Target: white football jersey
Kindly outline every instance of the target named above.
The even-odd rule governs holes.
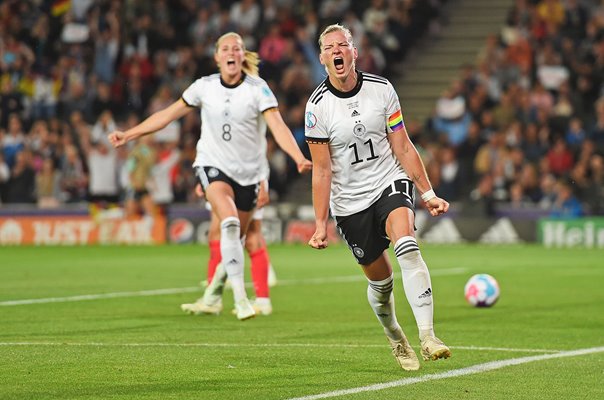
[[[217,168],[241,185],[245,186],[255,184],[266,178],[267,174],[266,147],[266,133],[267,125],[262,113],[267,110],[278,106],[277,100],[265,81],[261,78],[245,75],[239,83],[231,86],[222,81],[218,73],[197,80],[183,92],[182,98],[188,105],[201,108],[201,136],[197,144],[197,154],[193,167],[211,166]]]
[[[358,71],[358,81],[356,86],[351,92],[341,92],[332,86],[328,78],[316,88],[306,105],[305,122],[305,132],[307,143],[323,143],[329,146],[331,156],[332,174],[330,205],[332,216],[346,216],[365,210],[378,199],[381,194],[394,180],[408,177],[391,150],[387,135],[404,126],[398,97],[391,83],[386,78]]]

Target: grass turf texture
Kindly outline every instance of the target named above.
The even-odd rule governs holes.
[[[347,248],[335,246],[320,252],[301,246],[270,246],[270,253],[280,284],[272,289],[274,315],[241,322],[229,313],[233,299],[229,290],[225,297],[225,312],[220,316],[189,316],[181,312],[178,304],[194,300],[202,291],[152,296],[9,306],[0,306],[0,399],[284,399],[439,373],[486,362],[542,354],[537,352],[473,350],[458,347],[473,346],[525,349],[570,350],[604,345],[603,251],[584,249],[547,249],[537,246],[421,246],[432,275],[437,335],[453,348],[452,359],[423,363],[418,373],[399,370],[379,325],[366,300],[366,283]],[[0,247],[0,301],[173,288],[191,288],[204,278],[207,248],[193,245],[156,247]],[[523,399],[604,398],[604,352],[590,355],[535,362],[478,374],[425,382],[379,391],[343,396],[348,399],[401,398]],[[473,273],[490,273],[500,282],[502,296],[492,309],[475,309],[464,303],[463,286]],[[398,317],[418,354],[417,328],[404,295],[397,266],[395,290]]]

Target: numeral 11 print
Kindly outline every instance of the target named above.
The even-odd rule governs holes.
[[[360,163],[364,161],[370,161],[379,158],[379,156],[375,155],[372,142],[371,139],[370,139],[363,143],[363,144],[367,146],[364,146],[369,148],[370,157],[369,157],[365,159],[359,158],[359,154],[356,143],[354,143],[348,146],[349,148],[353,149],[354,155],[354,161],[350,164],[353,165]]]

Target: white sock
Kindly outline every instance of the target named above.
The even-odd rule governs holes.
[[[382,326],[384,327],[384,331],[389,338],[395,341],[400,341],[403,337],[402,329],[397,320],[395,312],[394,299],[392,292],[393,284],[393,275],[383,281],[374,281],[368,280],[367,296],[369,303]]]
[[[232,287],[235,303],[247,297],[244,284],[244,255],[243,246],[240,240],[240,222],[238,218],[232,217],[228,217],[221,221],[221,235],[220,246],[222,258],[222,263],[225,269]]]
[[[404,236],[397,241],[394,247],[396,256],[402,271],[404,290],[415,317],[419,332],[420,340],[427,336],[434,336],[433,325],[433,307],[431,281],[428,269],[421,255],[417,242],[413,236]]]

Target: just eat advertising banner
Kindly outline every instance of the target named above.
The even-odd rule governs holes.
[[[155,244],[166,243],[166,222],[164,217],[129,219],[122,218],[108,219],[95,219],[89,216],[20,216],[18,217],[0,217],[0,245],[77,245],[100,244]]]

